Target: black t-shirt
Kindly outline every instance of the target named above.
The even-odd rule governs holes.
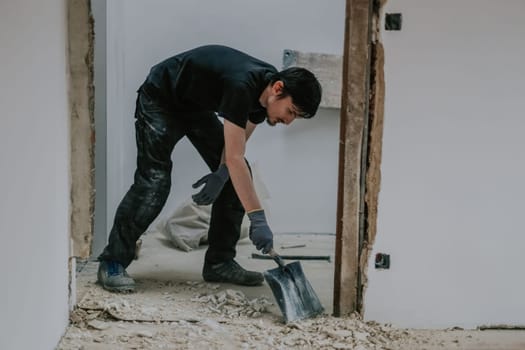
[[[212,111],[244,129],[248,120],[256,124],[263,122],[266,116],[266,110],[259,104],[259,97],[268,84],[271,76],[278,71],[271,65],[232,48],[218,45],[209,45],[196,48],[179,54],[163,61],[153,67],[141,89],[146,90],[148,94],[157,99],[172,111]]]

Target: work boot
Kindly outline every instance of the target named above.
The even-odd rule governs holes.
[[[207,263],[204,264],[202,275],[205,281],[210,282],[230,283],[239,285],[252,286],[261,285],[264,279],[263,275],[260,272],[248,271],[243,268],[236,262],[233,259],[226,262],[212,265]]]
[[[100,283],[104,289],[114,292],[130,292],[134,291],[135,283],[133,279],[129,276],[124,268],[119,262],[113,261],[107,260],[109,261],[100,261],[97,275],[98,283]]]

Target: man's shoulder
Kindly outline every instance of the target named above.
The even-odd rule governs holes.
[[[275,67],[268,63],[246,52],[227,46],[215,44],[200,46],[176,55],[179,60],[189,62],[196,62],[207,65],[224,65],[225,67],[233,70],[237,68],[241,69],[252,68],[265,68],[271,70],[275,70]]]
[[[233,55],[247,55],[244,53],[236,49],[227,46],[216,44],[207,44],[209,45],[204,45],[196,47],[180,53],[175,56],[181,59],[184,59],[196,57],[204,57],[208,58],[215,57],[219,57],[224,55],[228,56]]]

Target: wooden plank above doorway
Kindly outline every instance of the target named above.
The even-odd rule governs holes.
[[[286,49],[283,53],[283,69],[296,66],[305,68],[311,71],[318,79],[322,87],[323,91],[320,107],[325,108],[340,108],[341,104],[342,69],[342,55],[319,53],[302,52],[296,50]]]

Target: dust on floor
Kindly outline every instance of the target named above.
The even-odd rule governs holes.
[[[362,321],[357,315],[337,319],[326,315],[317,318],[284,324],[281,317],[268,311],[274,302],[269,295],[250,299],[242,291],[215,284],[195,281],[179,282],[148,280],[138,280],[136,292],[131,294],[116,294],[107,292],[92,282],[88,282],[82,297],[70,317],[71,324],[58,346],[57,350],[122,349],[352,349],[356,350],[417,349],[483,349],[479,331],[418,331],[394,328],[390,325]],[[485,349],[497,349],[492,346]]]
[[[78,303],[71,315],[71,324],[57,349],[226,349],[282,349],[297,348],[320,349],[393,349],[394,344],[411,337],[410,332],[371,322],[364,322],[358,317],[336,318],[325,316],[284,325],[281,317],[268,312],[268,307],[274,304],[270,296],[249,299],[242,291],[204,282],[161,282],[153,280],[140,280],[135,294],[116,294],[110,293],[93,284]]]
[[[357,315],[340,318],[331,317],[327,313],[317,318],[284,324],[282,317],[267,286],[244,288],[226,284],[211,284],[203,282],[200,273],[203,251],[191,253],[174,253],[173,249],[159,244],[159,237],[145,237],[143,251],[138,261],[133,263],[128,270],[136,279],[137,291],[131,294],[116,294],[107,292],[95,283],[98,263],[90,262],[83,266],[77,277],[78,302],[70,317],[71,323],[57,347],[58,350],[137,349],[301,349],[406,350],[465,349],[474,350],[525,349],[525,331],[471,331],[455,329],[435,331],[399,329],[390,325],[364,321]],[[320,287],[326,286],[327,273],[334,265],[318,262],[307,266],[315,286],[325,304],[330,293]],[[245,267],[263,269],[271,267],[272,262],[250,260],[251,246],[240,243],[238,258]],[[307,244],[318,247],[323,244],[330,245],[326,237],[310,237]]]

